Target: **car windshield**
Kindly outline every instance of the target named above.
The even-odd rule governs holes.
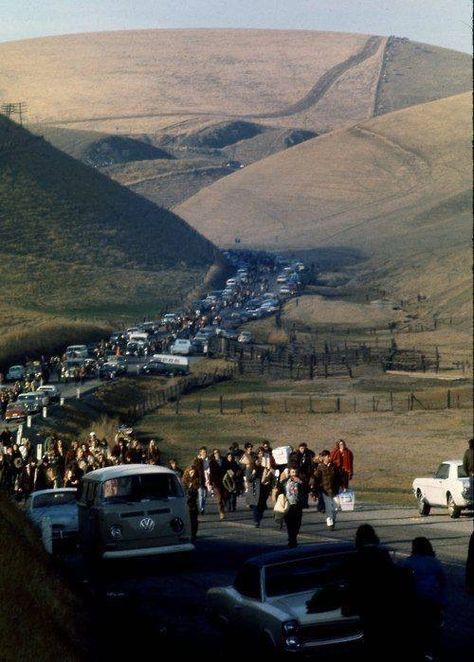
[[[463,467],[463,465],[459,465],[458,468],[458,478],[467,478],[468,476]]]
[[[143,474],[109,479],[103,483],[103,502],[108,503],[129,502],[131,501],[136,502],[155,499],[166,499],[172,497],[182,497],[184,493],[180,483],[176,476],[171,474]]]
[[[77,498],[77,491],[71,491],[65,492],[63,491],[48,493],[35,496],[33,500],[33,508],[43,508],[67,504],[76,502]]]
[[[317,557],[267,567],[265,573],[266,596],[272,597],[314,590],[333,583],[342,581],[347,577],[348,555],[338,554],[331,556]]]

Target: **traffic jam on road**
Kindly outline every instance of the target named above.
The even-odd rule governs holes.
[[[190,306],[166,313],[158,320],[141,322],[122,330],[116,331],[107,339],[96,343],[69,345],[62,356],[42,356],[40,360],[11,365],[4,374],[0,373],[0,414],[4,422],[20,422],[41,412],[43,408],[59,401],[62,391],[61,384],[81,386],[90,379],[111,380],[129,374],[173,376],[187,374],[190,370],[189,357],[207,355],[209,338],[218,334],[245,344],[253,341],[252,332],[239,328],[247,322],[273,315],[279,311],[284,301],[300,292],[308,278],[308,270],[302,262],[263,252],[247,251],[226,251],[224,255],[236,272],[227,280],[224,289],[211,291],[204,298],[194,301]]]

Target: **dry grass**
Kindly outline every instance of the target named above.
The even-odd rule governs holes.
[[[106,117],[174,114],[243,114],[275,111],[300,99],[325,71],[361,48],[368,38],[363,35],[320,33],[307,31],[236,30],[144,30],[140,31],[73,35],[16,42],[0,45],[0,75],[5,82],[2,92],[9,99],[26,98],[29,105],[29,117],[34,121],[58,121]],[[61,78],[56,76],[59,67],[62,73]],[[32,62],[35,66],[32,76]]]
[[[440,98],[456,95],[472,88],[472,70],[469,57],[464,53],[453,51],[427,44],[391,38],[386,53],[382,80],[379,89],[377,108],[377,114],[390,112]]]
[[[0,656],[2,660],[40,660],[45,662],[61,660],[66,662],[84,660],[88,657],[85,650],[86,632],[84,625],[84,606],[57,577],[50,567],[50,563],[35,534],[21,512],[0,493],[0,625],[1,651]]]
[[[471,145],[471,95],[462,95],[383,116],[351,128],[308,141],[284,153],[272,156],[214,184],[191,198],[176,209],[180,215],[219,245],[231,245],[238,236],[242,246],[266,247],[274,250],[353,249],[371,260],[359,270],[361,282],[367,287],[386,289],[393,300],[412,299],[420,292],[428,298],[431,313],[452,314],[469,322],[471,318]]]
[[[166,455],[175,455],[183,465],[189,462],[201,443],[226,449],[232,441],[257,443],[269,438],[273,446],[288,444],[294,446],[305,440],[314,451],[333,447],[337,438],[345,438],[355,454],[355,476],[353,485],[360,498],[397,504],[413,504],[410,489],[412,478],[432,472],[441,460],[453,457],[461,457],[471,432],[472,416],[470,386],[462,387],[459,392],[467,409],[408,412],[401,406],[394,411],[353,413],[351,405],[355,394],[360,406],[369,407],[374,395],[388,402],[388,390],[393,388],[396,402],[405,403],[405,396],[412,387],[425,404],[446,396],[446,387],[424,386],[410,378],[394,376],[386,379],[330,380],[320,382],[280,383],[239,381],[217,386],[199,395],[195,394],[184,398],[180,414],[176,416],[173,405],[144,418],[138,429],[148,437],[158,434],[162,437],[161,446]],[[329,413],[308,413],[308,396],[311,392],[318,409]],[[336,394],[343,398],[342,414],[334,414],[334,401]],[[218,395],[224,393],[225,414],[219,414]],[[282,409],[283,397],[287,398],[288,414]],[[265,400],[265,413],[260,412],[260,400]],[[197,398],[201,400],[201,413],[197,413]],[[240,413],[240,399],[244,399],[244,413]]]

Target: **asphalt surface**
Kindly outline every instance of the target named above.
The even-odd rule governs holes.
[[[100,623],[95,635],[91,657],[98,659],[104,655],[145,654],[150,641],[154,642],[155,650],[170,650],[180,656],[190,656],[194,660],[248,660],[259,659],[249,654],[248,645],[242,632],[231,638],[232,644],[208,621],[205,611],[206,591],[211,587],[231,584],[239,564],[253,555],[286,547],[286,531],[275,528],[272,511],[268,510],[260,528],[256,529],[243,500],[239,500],[238,511],[219,521],[215,504],[211,501],[206,515],[201,517],[196,550],[190,559],[162,558],[151,560],[113,562],[92,570],[83,565],[79,558],[69,559],[66,565],[67,571],[95,609]],[[449,603],[446,611],[444,633],[446,660],[454,659],[455,655],[472,653],[474,649],[474,598],[464,592],[464,574],[468,543],[473,524],[470,515],[463,515],[457,520],[451,520],[444,510],[435,508],[427,519],[419,517],[415,508],[399,508],[359,504],[354,512],[339,513],[335,531],[327,531],[324,516],[311,507],[305,512],[298,544],[334,541],[353,541],[357,527],[362,523],[371,523],[384,544],[393,549],[400,558],[409,554],[412,538],[422,535],[428,537],[444,567],[448,580]],[[317,659],[356,659],[353,652],[341,651],[327,656],[318,655]],[[117,640],[116,632],[126,633]]]

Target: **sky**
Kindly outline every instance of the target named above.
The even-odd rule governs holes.
[[[185,28],[214,27],[293,29],[308,29],[398,36],[472,53],[472,0],[0,0],[0,41],[6,41],[59,34],[147,28]]]

